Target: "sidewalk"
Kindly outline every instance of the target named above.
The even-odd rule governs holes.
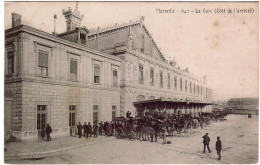
[[[33,141],[11,142],[6,144],[5,146],[7,150],[4,154],[5,160],[18,159],[40,159],[48,156],[52,156],[58,153],[58,152],[70,149],[98,143],[101,143],[115,139],[115,137],[111,137],[99,136],[96,138],[91,137],[87,138],[83,137],[82,138],[78,138],[78,136],[68,136],[64,137],[58,137],[52,138],[52,140],[51,141],[41,140],[41,139]]]

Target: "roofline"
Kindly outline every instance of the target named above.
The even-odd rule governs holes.
[[[152,42],[155,46],[159,53],[163,61],[166,61],[166,59],[157,45],[150,34],[147,27],[145,25],[142,21],[137,21],[133,22],[122,24],[117,25],[105,28],[102,28],[91,32],[91,29],[90,32],[87,36],[90,36],[95,35],[101,33],[103,33],[109,31],[118,29],[123,28],[129,26],[136,25],[140,25],[140,27],[144,28],[144,29],[147,33],[150,38],[151,38]]]
[[[123,61],[119,58],[119,57],[102,52],[94,49],[89,48],[85,46],[81,45],[78,44],[61,38],[53,35],[49,33],[43,31],[32,27],[27,25],[21,25],[8,29],[5,30],[5,37],[10,34],[20,32],[25,32],[33,35],[37,35],[43,38],[57,42],[58,42],[67,46],[73,47],[84,51],[98,55],[115,60],[119,62]]]

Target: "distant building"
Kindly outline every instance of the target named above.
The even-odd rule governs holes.
[[[141,115],[147,110],[148,104],[159,110],[166,110],[172,113],[180,112],[195,115],[204,111],[211,111],[212,97],[212,90],[206,87],[207,76],[201,78],[189,73],[188,68],[183,70],[176,66],[175,60],[168,63],[144,24],[144,18],[125,24],[90,30],[80,24],[83,17],[76,6],[76,10],[62,10],[66,20],[66,32],[60,34],[54,33],[50,34],[26,25],[21,25],[21,15],[12,13],[12,28],[5,30],[5,133],[9,132],[20,139],[35,139],[48,122],[52,127],[54,136],[67,135],[74,129],[78,122],[91,122],[110,121],[116,116],[124,116],[127,111],[131,112],[132,116]]]
[[[228,99],[227,107],[231,109],[233,109],[233,113],[243,114],[247,114],[249,113],[254,114],[258,114],[259,104],[259,99],[258,97],[256,98],[233,98],[229,100]]]

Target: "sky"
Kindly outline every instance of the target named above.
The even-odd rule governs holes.
[[[145,16],[144,23],[163,54],[168,60],[175,59],[178,66],[183,69],[189,67],[189,72],[199,76],[207,75],[207,86],[213,90],[213,94],[214,100],[225,100],[236,97],[258,97],[259,75],[259,21],[259,13],[258,4],[254,2],[153,2],[79,2],[79,11],[85,15],[80,25],[85,26],[89,29],[100,27],[105,27],[140,19],[141,16]],[[52,34],[54,27],[54,21],[53,16],[57,13],[57,19],[56,32],[59,33],[65,32],[66,28],[65,20],[61,10],[70,7],[74,10],[76,3],[72,2],[6,2],[4,10],[4,28],[7,29],[11,27],[11,13],[15,12],[22,15],[22,23],[47,32]],[[233,13],[238,9],[254,9],[249,13]],[[160,13],[159,10],[170,10],[171,13]],[[228,9],[231,9],[232,13],[227,13]],[[214,13],[215,11],[223,13]]]

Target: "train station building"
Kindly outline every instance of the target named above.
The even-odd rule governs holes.
[[[188,69],[181,69],[177,67],[175,61],[167,61],[150,34],[144,23],[144,18],[124,24],[103,28],[90,29],[81,25],[81,21],[84,17],[80,13],[78,6],[74,9],[70,8],[62,11],[66,21],[66,32],[59,34],[55,32],[51,34],[29,26],[22,24],[22,16],[16,13],[12,13],[12,27],[5,31],[5,125],[5,135],[11,134],[17,138],[22,140],[38,138],[40,130],[45,128],[47,122],[53,127],[53,136],[69,135],[78,123],[91,122],[111,121],[116,116],[124,116],[127,111],[131,112],[132,116],[142,115],[147,110],[167,111],[171,113],[188,113],[195,115],[202,112],[211,110],[212,98],[212,90],[207,87],[207,76],[198,77],[190,73]]]

